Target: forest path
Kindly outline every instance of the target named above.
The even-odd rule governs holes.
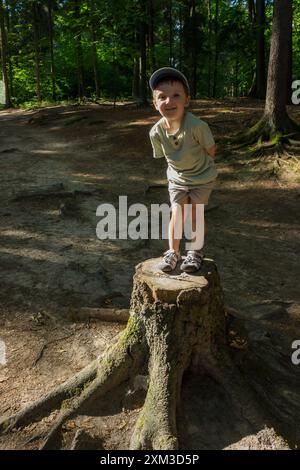
[[[117,324],[76,321],[81,307],[128,307],[135,265],[144,259],[159,256],[166,247],[166,240],[97,240],[95,232],[97,222],[96,209],[100,203],[118,204],[119,195],[126,195],[129,203],[144,203],[149,210],[152,203],[168,203],[167,188],[148,188],[166,183],[164,161],[153,161],[148,131],[158,117],[154,110],[137,109],[132,105],[107,106],[87,105],[47,108],[36,111],[0,111],[0,178],[2,203],[0,209],[0,264],[1,286],[0,337],[6,344],[6,364],[0,365],[1,415],[6,409],[14,410],[59,383],[98,354],[124,326]],[[232,314],[230,333],[233,355],[252,386],[266,397],[266,404],[272,413],[276,408],[287,428],[286,434],[290,436],[293,423],[300,415],[299,368],[291,363],[292,341],[300,338],[299,247],[299,182],[285,174],[281,179],[271,176],[266,162],[256,166],[241,152],[232,152],[223,145],[223,138],[258,119],[262,111],[261,103],[251,100],[201,100],[191,103],[191,111],[210,124],[219,146],[216,162],[219,170],[219,182],[206,213],[206,256],[216,261],[224,290],[227,310]],[[220,397],[208,378],[204,392],[194,394],[199,388],[198,378],[191,378],[187,383],[183,399],[183,417],[178,426],[185,430],[182,440],[186,448],[221,448],[239,445],[252,448],[280,446],[271,431],[258,430],[253,434],[243,419],[231,412],[230,406],[220,406],[227,397]],[[107,416],[101,417],[99,426],[105,430],[104,444],[106,448],[125,448],[127,441],[127,427],[131,427],[138,410],[124,411],[112,407],[110,417],[106,403]],[[38,443],[23,444],[34,432],[34,426],[23,432],[1,438],[0,448],[35,448]],[[207,398],[212,392],[211,404],[203,415]],[[299,120],[297,108],[292,106],[289,111]],[[205,429],[206,441],[200,439],[199,429]],[[35,192],[43,192],[42,196],[36,197]]]

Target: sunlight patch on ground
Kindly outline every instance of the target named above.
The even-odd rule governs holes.
[[[65,262],[61,255],[57,255],[55,252],[51,251],[42,250],[34,249],[22,249],[22,253],[20,256],[20,249],[18,248],[6,248],[2,247],[0,250],[0,254],[1,253],[11,254],[19,258],[29,258],[33,260],[37,260],[50,261],[53,265],[53,263],[62,264]]]
[[[44,155],[49,155],[56,154],[59,152],[56,150],[49,150],[43,149],[39,149],[37,150],[31,150],[31,153],[34,154],[39,155],[43,154]]]
[[[96,175],[80,173],[76,173],[72,175],[75,177],[77,177],[87,179],[95,180],[96,181],[100,181],[107,180],[107,177],[102,175]]]
[[[48,237],[42,235],[35,232],[26,231],[22,230],[15,230],[5,229],[0,232],[1,236],[8,237],[12,237],[22,239],[30,239],[34,238],[37,240],[44,240]]]

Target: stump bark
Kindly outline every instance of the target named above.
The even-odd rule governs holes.
[[[134,428],[130,444],[130,449],[145,449],[166,450],[179,448],[176,420],[179,407],[183,373],[189,369],[194,373],[209,374],[222,384],[227,392],[241,409],[244,416],[251,422],[261,421],[262,415],[251,392],[230,360],[226,342],[226,322],[222,290],[216,264],[206,258],[200,272],[191,275],[177,271],[167,275],[157,269],[158,259],[150,259],[138,265],[134,277],[130,308],[130,317],[125,329],[112,346],[99,358],[76,375],[45,396],[14,415],[2,418],[0,428],[4,432],[9,432],[12,428],[23,426],[48,414],[54,409],[60,407],[60,414],[43,442],[41,449],[56,449],[62,447],[63,424],[76,415],[86,413],[90,404],[109,393],[119,385],[130,381],[144,369],[148,367],[148,387],[145,401]]]
[[[149,359],[149,385],[144,407],[137,421],[131,441],[131,449],[178,449],[176,422],[176,412],[180,403],[180,396],[183,374],[191,366],[195,369],[205,369],[210,362],[218,361],[218,357],[225,347],[225,317],[222,292],[216,266],[211,262],[206,262],[202,271],[193,275],[176,272],[171,275],[159,272],[156,268],[158,260],[153,259],[137,265],[131,302],[131,316],[144,331],[147,344]]]

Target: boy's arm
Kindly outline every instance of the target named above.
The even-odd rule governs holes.
[[[215,144],[213,146],[207,149],[206,150],[207,153],[213,158],[215,157],[216,151],[217,148]]]
[[[214,158],[216,151],[216,147],[214,139],[211,131],[207,123],[201,120],[201,124],[194,129],[195,137],[198,142],[212,158]]]
[[[159,137],[153,130],[152,128],[149,134],[150,140],[152,146],[153,152],[153,157],[157,159],[159,158],[163,158],[165,156],[163,150]]]

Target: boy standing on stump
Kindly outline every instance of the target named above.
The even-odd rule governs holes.
[[[200,268],[203,260],[204,232],[204,205],[208,203],[209,197],[215,186],[215,182],[218,174],[213,160],[216,149],[215,142],[209,127],[206,123],[191,113],[187,111],[190,99],[189,85],[185,76],[178,70],[168,67],[164,67],[154,72],[149,81],[153,96],[153,104],[162,117],[150,130],[150,138],[153,149],[154,158],[166,158],[168,164],[167,175],[172,214],[169,226],[169,247],[158,266],[162,271],[167,272],[174,270],[181,258],[179,247],[188,206],[191,205],[191,228],[195,238],[192,244],[193,249],[188,251],[187,255],[181,265],[181,270],[188,272],[195,272]]]

